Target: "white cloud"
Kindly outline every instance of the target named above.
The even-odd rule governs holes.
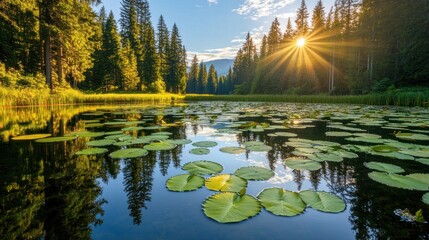
[[[208,0],[209,5],[216,4],[218,4],[218,0]]]
[[[279,10],[292,3],[296,1],[294,0],[245,0],[245,1],[239,8],[232,10],[235,12],[239,14],[240,15],[244,15],[249,16],[253,20],[257,20],[263,17],[269,16],[275,13]]]
[[[289,18],[294,19],[296,16],[296,11],[292,12],[288,12],[279,14],[276,16],[278,19],[285,19],[287,20]]]
[[[230,46],[221,48],[209,49],[205,50],[201,52],[189,51],[187,52],[188,62],[188,63],[192,61],[192,59],[196,53],[199,60],[199,61],[203,61],[205,62],[214,60],[219,59],[234,59],[238,50],[241,46],[241,43],[240,45]]]

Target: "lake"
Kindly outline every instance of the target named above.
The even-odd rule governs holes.
[[[423,218],[429,219],[429,112],[427,108],[407,108],[346,105],[268,103],[195,102],[161,105],[73,106],[42,108],[5,108],[0,110],[0,239],[280,239],[429,239],[429,227]],[[204,171],[215,171],[206,175],[199,171]],[[268,190],[277,192],[268,195]],[[238,190],[227,190],[229,186]]]

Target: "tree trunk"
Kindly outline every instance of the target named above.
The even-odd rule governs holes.
[[[45,67],[45,71],[46,83],[49,87],[52,93],[53,87],[52,79],[51,62],[51,43],[49,30],[48,29],[45,33],[44,48],[44,53]]]
[[[62,50],[61,41],[59,37],[58,41],[58,45],[57,62],[57,70],[58,80],[59,84],[61,84],[63,79],[63,75],[62,60]]]

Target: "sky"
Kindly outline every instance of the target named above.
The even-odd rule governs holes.
[[[211,60],[220,59],[233,59],[243,43],[247,33],[249,32],[257,45],[259,45],[263,35],[267,33],[272,22],[277,16],[283,31],[286,26],[289,16],[293,24],[297,10],[301,4],[301,0],[148,0],[152,18],[152,23],[156,31],[156,27],[160,15],[163,15],[169,29],[176,23],[188,54],[188,59],[192,59],[195,53],[199,59],[206,62]],[[116,20],[119,20],[121,4],[121,0],[103,0],[102,3],[105,7],[107,11],[113,11]],[[318,0],[306,0],[306,4],[310,14]],[[322,0],[327,14],[333,4],[334,0]]]

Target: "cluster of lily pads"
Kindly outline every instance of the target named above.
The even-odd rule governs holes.
[[[215,162],[202,160],[187,163],[181,168],[189,173],[175,176],[168,179],[166,183],[167,188],[171,191],[179,192],[194,191],[204,186],[210,190],[219,192],[206,199],[202,206],[205,215],[214,220],[221,223],[230,223],[243,221],[258,214],[263,207],[274,215],[291,217],[303,213],[307,206],[323,212],[335,213],[344,211],[346,206],[343,200],[335,195],[327,192],[308,191],[296,192],[290,191],[280,188],[267,188],[261,191],[256,198],[246,193],[246,188],[249,180],[267,180],[274,176],[274,172],[266,168],[253,166],[239,168],[232,174],[220,174],[223,170],[223,166]],[[206,174],[211,176],[207,179],[203,178]]]

